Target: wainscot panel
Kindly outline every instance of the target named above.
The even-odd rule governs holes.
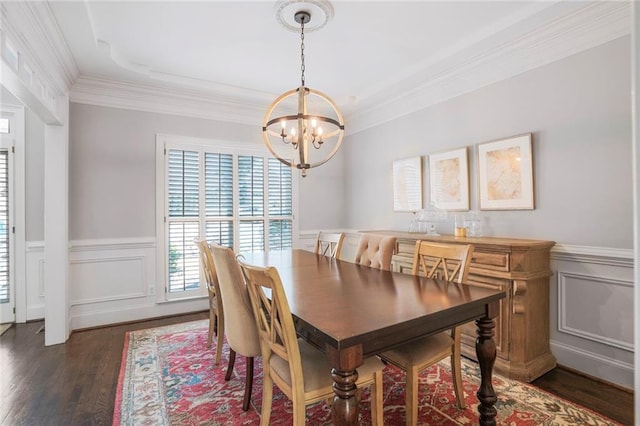
[[[155,294],[156,284],[156,244],[154,238],[136,238],[132,239],[113,239],[70,241],[69,267],[70,320],[72,329],[78,329],[204,310],[208,309],[208,301],[206,297],[166,303],[157,303]],[[27,319],[44,318],[43,276],[44,256],[43,242],[32,242],[27,244]]]
[[[551,289],[551,348],[559,364],[563,365],[626,388],[633,389],[634,314],[633,299],[633,250],[563,245],[559,244],[551,252],[551,265],[555,275]]]
[[[26,320],[29,321],[44,318],[44,242],[33,241],[26,244],[26,272],[25,277],[26,293]]]

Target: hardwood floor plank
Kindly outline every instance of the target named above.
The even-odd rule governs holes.
[[[110,425],[112,421],[116,390],[126,332],[207,318],[208,313],[193,314],[74,332],[66,344],[44,347],[44,333],[35,334],[43,322],[17,324],[0,337],[0,425]],[[562,368],[557,368],[534,382],[535,385],[549,392],[592,409],[626,425],[633,425],[633,394],[588,378]]]

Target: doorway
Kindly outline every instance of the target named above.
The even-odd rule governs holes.
[[[3,106],[0,110],[0,324],[10,324],[16,321],[15,309],[16,305],[15,298],[14,259],[14,250],[13,185],[13,153],[15,149],[15,144],[17,124],[14,111],[9,110]],[[6,327],[2,326],[0,331]]]

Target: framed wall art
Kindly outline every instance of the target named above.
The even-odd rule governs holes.
[[[469,187],[468,160],[467,147],[458,149],[429,155],[430,189],[430,199],[431,205],[439,209],[456,211],[469,210]]]
[[[405,159],[393,161],[393,191],[394,211],[404,212],[415,212],[422,209],[422,165],[421,156]]]
[[[519,210],[534,209],[534,189],[532,151],[532,134],[528,133],[494,141],[478,144],[478,173],[479,195],[479,206],[481,210]]]

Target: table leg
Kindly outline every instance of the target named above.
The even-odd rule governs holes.
[[[362,365],[364,359],[361,345],[355,346],[338,350],[327,345],[326,351],[329,359],[333,367],[331,372],[334,383],[333,388],[335,394],[332,407],[332,414],[333,424],[343,426],[357,424],[359,415],[359,403],[356,396],[357,390],[356,381],[357,383],[358,375],[356,368]]]
[[[494,406],[497,400],[497,397],[492,385],[492,373],[494,364],[496,357],[496,345],[493,339],[495,325],[494,320],[488,317],[484,317],[476,320],[477,329],[476,350],[477,358],[479,363],[481,376],[481,383],[476,395],[479,401],[478,410],[480,414],[479,424],[483,426],[495,426],[497,411]]]
[[[339,371],[334,368],[332,371],[332,377],[334,381],[333,388],[335,394],[332,407],[333,425],[356,425],[358,421],[359,409],[356,394],[357,390],[356,383],[359,374],[355,370],[349,371]]]

